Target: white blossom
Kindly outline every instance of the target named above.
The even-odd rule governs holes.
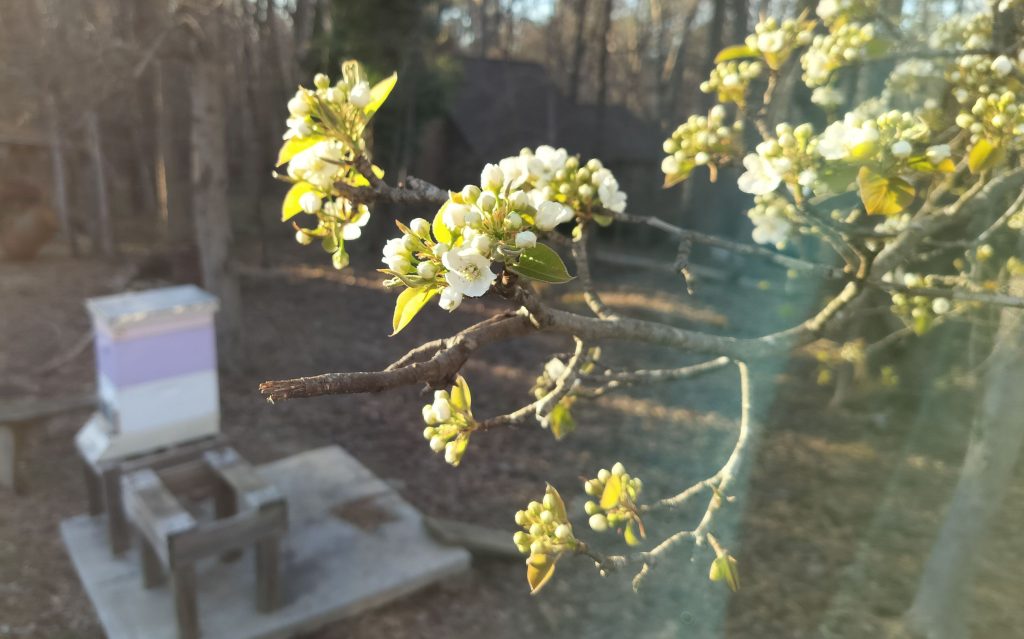
[[[929,147],[926,151],[926,156],[928,160],[934,164],[940,163],[949,158],[951,154],[951,150],[949,144],[942,144]]]
[[[496,278],[496,274],[491,271],[491,261],[473,248],[460,248],[448,251],[442,258],[443,265],[448,269],[445,278],[450,288],[465,296],[478,297],[486,293],[490,286]]]
[[[905,140],[898,140],[891,145],[890,150],[894,157],[899,158],[906,158],[912,153],[913,149],[912,145]]]
[[[604,179],[598,188],[598,195],[603,206],[612,211],[620,213],[625,211],[627,198],[626,194],[620,190],[618,182],[609,174],[608,178]]]
[[[767,194],[777,189],[781,181],[782,177],[769,160],[756,153],[751,153],[744,157],[743,164],[747,171],[738,178],[737,184],[739,189],[746,193],[757,195]]]
[[[481,188],[487,191],[499,191],[504,185],[504,175],[500,167],[494,164],[487,164],[482,171],[481,176]]]
[[[469,208],[464,205],[450,201],[445,205],[442,220],[445,226],[454,231],[462,227],[465,223],[465,215],[469,212]]]
[[[1013,62],[1005,55],[1001,55],[996,57],[991,64],[991,69],[998,77],[1004,77],[1010,74],[1013,69]]]

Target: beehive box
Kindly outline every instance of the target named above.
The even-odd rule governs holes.
[[[89,299],[86,303],[94,330],[99,408],[79,434],[77,440],[80,450],[91,460],[100,461],[144,453],[159,448],[215,434],[219,431],[220,416],[214,315],[218,306],[216,298],[195,286],[187,285]]]

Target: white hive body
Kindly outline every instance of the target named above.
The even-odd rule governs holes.
[[[187,285],[89,299],[86,304],[92,320],[95,340],[99,409],[77,435],[76,442],[86,458],[95,462],[117,459],[216,434],[219,430],[220,416],[214,315],[218,306],[216,298],[195,286]]]

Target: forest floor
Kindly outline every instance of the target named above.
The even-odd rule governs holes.
[[[844,410],[829,409],[830,390],[815,384],[817,364],[799,352],[779,372],[766,430],[746,489],[730,507],[735,530],[723,530],[723,540],[739,558],[742,586],[735,596],[705,578],[710,558],[707,549],[681,548],[659,565],[638,595],[629,588],[630,574],[597,575],[589,561],[566,558],[542,595],[530,597],[521,561],[476,560],[470,574],[318,631],[309,639],[449,637],[727,637],[739,639],[889,636],[911,598],[962,459],[967,423],[935,383],[933,392],[888,392],[885,403],[869,397]],[[425,513],[509,530],[514,512],[542,494],[546,480],[558,487],[574,510],[582,511],[581,477],[620,460],[643,480],[651,499],[672,493],[718,468],[733,445],[738,411],[735,369],[730,368],[701,379],[616,394],[577,407],[578,430],[561,442],[534,425],[476,435],[460,468],[451,469],[423,442],[418,388],[362,397],[332,397],[267,404],[256,391],[260,381],[329,371],[368,370],[385,366],[420,340],[441,337],[503,308],[496,302],[468,302],[453,317],[429,307],[398,337],[388,338],[393,301],[371,269],[376,257],[354,254],[352,269],[336,275],[321,252],[281,243],[272,275],[244,277],[244,357],[236,371],[221,375],[223,427],[243,455],[258,463],[333,443],[343,446]],[[93,638],[103,634],[58,537],[59,520],[85,511],[85,496],[71,441],[88,414],[80,411],[55,417],[33,434],[23,466],[30,492],[21,498],[0,492],[0,637]],[[107,262],[47,255],[30,264],[0,264],[0,398],[52,397],[90,390],[94,383],[92,348],[51,370],[41,370],[80,341],[90,327],[82,302],[87,297],[111,293],[131,260]],[[678,282],[665,278],[615,276],[605,299],[620,312],[710,331],[753,336],[793,322],[814,299],[780,301],[772,292],[707,284],[689,298]],[[1020,468],[979,559],[980,573],[973,586],[972,636],[1024,637],[1024,475]],[[569,340],[542,336],[486,349],[465,368],[478,414],[493,415],[519,407],[549,353],[569,350]],[[607,362],[648,366],[679,365],[674,353],[658,348],[630,348],[612,344],[606,350]],[[693,523],[693,508],[667,521],[647,522],[653,540]],[[579,296],[570,289],[544,291],[550,299],[578,308]]]

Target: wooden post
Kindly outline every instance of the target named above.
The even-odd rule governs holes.
[[[60,228],[68,242],[71,254],[77,257],[79,252],[78,245],[71,223],[67,195],[67,188],[65,170],[65,162],[63,152],[63,141],[61,137],[60,123],[56,101],[53,95],[47,95],[47,110],[49,122],[50,145],[53,175],[54,201],[57,212]]]
[[[109,200],[105,176],[105,172],[101,138],[98,118],[95,111],[89,111],[86,115],[85,121],[89,137],[90,152],[95,173],[98,211],[96,231],[97,241],[101,254],[108,257],[114,255],[114,247]]]
[[[237,365],[240,352],[241,312],[241,297],[237,276],[232,272],[229,260],[232,235],[229,204],[225,130],[226,110],[219,68],[215,61],[202,59],[200,55],[193,66],[192,109],[192,173],[193,207],[202,274],[203,285],[220,299],[220,308],[217,319],[218,329],[218,340],[224,361],[228,366]]]
[[[115,465],[101,470],[101,481],[103,488],[105,508],[107,513],[108,530],[112,553],[116,556],[121,554],[130,546],[129,533],[123,505],[121,483],[121,473],[119,468]]]
[[[93,470],[89,463],[82,460],[84,479],[87,495],[89,515],[96,516],[102,513],[104,508],[103,501],[102,489],[99,478]]]
[[[271,536],[256,542],[255,547],[257,602],[257,609],[261,612],[270,612],[276,609],[279,603],[279,540],[277,536]]]
[[[161,585],[165,580],[165,574],[158,555],[152,546],[152,542],[143,535],[140,535],[140,549],[143,578],[143,584],[146,589],[150,589]]]
[[[199,625],[196,596],[197,586],[194,565],[190,562],[186,564],[174,567],[172,578],[175,608],[178,624],[178,635],[180,639],[195,639],[199,637]]]

